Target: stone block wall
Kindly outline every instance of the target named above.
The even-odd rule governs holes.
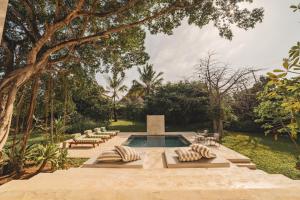
[[[164,115],[147,115],[147,133],[151,135],[161,135],[165,134],[165,119]]]

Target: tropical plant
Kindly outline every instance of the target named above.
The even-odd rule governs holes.
[[[125,79],[125,75],[117,71],[113,71],[111,78],[110,76],[106,77],[107,83],[108,85],[107,90],[110,91],[113,105],[113,115],[114,121],[117,121],[117,101],[119,98],[119,93],[124,92],[127,90],[127,86],[123,84]]]
[[[54,120],[54,124],[55,136],[55,142],[58,143],[56,142],[61,142],[61,138],[62,138],[65,132],[66,127],[64,123],[65,123],[63,118],[59,117],[59,118]]]
[[[138,80],[134,80],[133,82],[132,91],[130,92],[135,93],[136,93],[144,98],[153,92],[156,88],[162,84],[163,78],[162,79],[163,72],[161,72],[157,73],[153,68],[153,65],[149,64],[146,64],[143,68],[138,67],[139,78],[139,82]]]
[[[42,171],[48,163],[51,165],[51,170],[61,169],[65,168],[68,161],[67,154],[68,154],[66,149],[61,149],[56,145],[58,144],[48,144],[44,145],[38,144],[36,144],[32,146],[31,154],[30,155],[29,160],[33,161],[35,165],[39,167],[36,173],[38,173]]]
[[[32,146],[30,146],[30,145],[25,148],[25,151],[23,151],[22,147],[19,145],[18,145],[13,148],[5,148],[3,152],[3,160],[5,161],[4,164],[7,165],[11,172],[15,172],[18,175],[20,175],[23,171],[25,164],[26,166],[26,161],[29,161],[31,157],[32,153]]]

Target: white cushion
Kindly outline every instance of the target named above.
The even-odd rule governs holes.
[[[93,133],[92,130],[86,130],[85,129],[84,134],[92,134]]]
[[[176,149],[175,152],[178,156],[178,160],[182,162],[187,162],[200,160],[202,158],[201,154],[198,153],[190,149],[184,148],[178,148],[180,149]]]
[[[136,160],[140,160],[141,158],[139,153],[135,151],[136,150],[132,148],[127,146],[115,146],[116,150],[120,155],[121,156],[123,161],[126,162],[134,161]]]
[[[192,150],[200,154],[201,154],[202,157],[207,158],[215,158],[216,156],[216,154],[212,153],[211,150],[207,147],[203,145],[199,144],[193,144],[190,146]]]
[[[114,162],[121,161],[122,159],[122,158],[119,153],[115,150],[106,150],[108,151],[103,151],[99,156],[97,159],[97,161],[104,162]]]

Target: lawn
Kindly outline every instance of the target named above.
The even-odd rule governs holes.
[[[116,122],[112,121],[109,127],[111,130],[115,129],[119,130],[123,132],[146,132],[146,123],[144,122],[135,122],[127,120],[119,120]],[[184,126],[180,125],[176,126],[170,126],[166,125],[165,129],[169,132],[175,131],[173,132],[186,131],[193,131],[207,129],[207,127],[205,126],[199,126],[199,124],[189,124],[191,125]]]
[[[47,138],[45,134],[39,134],[33,133],[29,136],[31,137],[28,139],[28,145],[30,145],[40,143],[44,143],[49,142],[49,138]],[[13,141],[13,137],[11,134],[8,138],[7,142],[6,142],[5,146],[11,146],[11,145]],[[62,141],[72,138],[73,136],[69,134],[64,134],[66,135],[62,136],[61,141]],[[23,137],[23,135],[21,134],[19,135],[17,135],[17,140],[15,141],[17,141]]]
[[[125,120],[119,120],[116,122],[112,121],[108,129],[113,130],[120,130],[122,132],[145,132],[146,130],[146,124],[141,122],[136,122]]]
[[[295,168],[296,159],[297,153],[295,148],[291,142],[286,138],[279,138],[277,142],[271,137],[267,137],[262,134],[262,135],[247,133],[228,132],[223,140],[223,145],[224,145],[240,153],[249,157],[256,164],[258,168],[263,170],[269,173],[276,174],[282,174],[289,177],[293,179],[300,179],[300,171]]]

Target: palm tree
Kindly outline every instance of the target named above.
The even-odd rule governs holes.
[[[149,64],[147,64],[142,68],[138,68],[138,72],[140,76],[140,78],[139,76],[140,81],[135,80],[134,79],[132,88],[135,88],[136,91],[141,91],[142,96],[146,96],[153,92],[158,86],[162,84],[163,79],[161,76],[163,75],[163,71],[158,73],[153,69],[153,65]]]
[[[123,84],[125,79],[125,76],[121,73],[117,72],[113,72],[111,77],[106,77],[106,80],[108,85],[107,90],[112,94],[111,96],[113,103],[113,113],[114,121],[117,121],[116,104],[116,100],[119,99],[119,93],[127,91],[127,86]]]

